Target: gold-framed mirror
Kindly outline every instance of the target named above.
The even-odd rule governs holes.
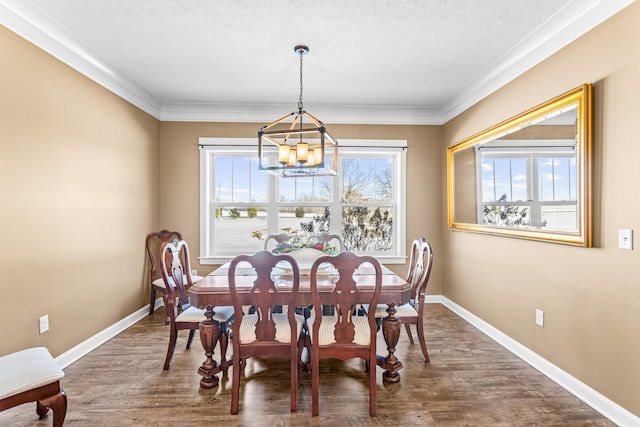
[[[585,84],[449,147],[447,153],[448,225],[450,229],[500,235],[588,247],[592,246],[592,124],[591,84]]]

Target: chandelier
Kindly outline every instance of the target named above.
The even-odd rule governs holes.
[[[258,133],[258,144],[259,170],[282,177],[332,176],[337,175],[338,156],[338,141],[333,138],[326,129],[322,122],[303,109],[303,56],[309,52],[309,48],[303,45],[299,45],[294,47],[294,52],[300,56],[300,92],[298,106],[298,110],[284,116],[262,127]],[[278,164],[274,166],[270,159],[269,153],[274,153],[277,147]],[[306,119],[309,123],[302,123]]]

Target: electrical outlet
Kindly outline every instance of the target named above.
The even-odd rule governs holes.
[[[619,229],[619,248],[622,249],[632,250],[633,248],[633,230],[629,229]]]
[[[197,269],[192,269],[191,271],[191,275],[193,276],[197,276]]]
[[[49,330],[49,322],[48,315],[44,315],[46,316],[43,316],[38,319],[39,333],[41,334]]]
[[[536,309],[536,324],[543,327],[544,325],[544,313],[542,310]]]

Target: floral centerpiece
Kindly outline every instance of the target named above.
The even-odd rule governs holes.
[[[316,236],[302,237],[294,236],[288,241],[278,243],[273,250],[273,253],[278,254],[290,253],[305,248],[315,249],[329,255],[334,255],[340,253],[337,247],[327,242],[320,242]]]

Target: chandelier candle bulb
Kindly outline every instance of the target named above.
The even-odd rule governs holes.
[[[297,160],[300,162],[307,162],[308,156],[308,144],[305,142],[299,142],[297,145]]]
[[[323,152],[321,147],[317,147],[313,149],[314,153],[314,160],[315,164],[319,164],[322,163],[323,159]]]
[[[288,145],[283,143],[279,145],[279,163],[284,164],[285,164],[289,163],[290,155],[290,148]]]
[[[295,147],[291,147],[289,150],[289,157],[288,166],[296,166],[297,161],[296,156],[296,149]]]
[[[315,165],[315,161],[314,150],[309,150],[308,153],[306,166],[313,166]]]

